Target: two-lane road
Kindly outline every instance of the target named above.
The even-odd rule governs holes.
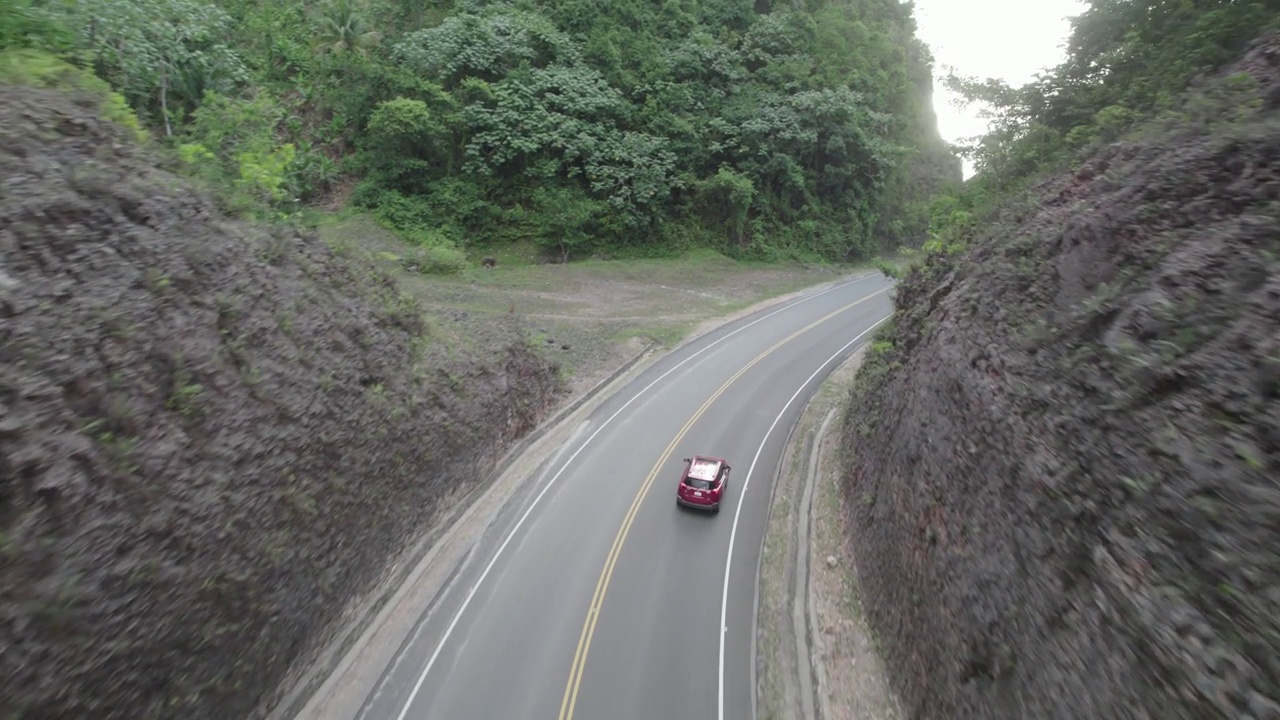
[[[724,326],[655,363],[597,409],[578,432],[508,504],[407,639],[361,710],[361,720],[663,720],[686,719],[749,720],[753,715],[753,649],[756,576],[770,490],[788,431],[823,378],[891,313],[890,282],[877,274],[834,285]],[[677,508],[674,487],[685,457],[697,453],[726,457],[733,466],[726,502],[718,516]]]

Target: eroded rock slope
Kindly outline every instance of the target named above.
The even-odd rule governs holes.
[[[242,718],[329,629],[350,599],[369,588],[389,558],[422,530],[449,499],[483,477],[512,439],[532,428],[558,390],[553,368],[531,351],[518,328],[496,329],[496,336],[448,354],[389,280],[348,266],[311,236],[226,221],[210,201],[148,159],[121,130],[98,119],[93,98],[0,86],[0,654],[1,716],[24,718]]]
[[[1072,174],[1043,183],[961,254],[935,259],[900,283],[896,319],[865,366],[845,425],[852,538],[869,615],[884,642],[889,666],[911,717],[933,719],[1280,718],[1280,261],[1280,44],[1274,38],[1254,45],[1246,59],[1189,101],[1180,117],[1150,127],[1142,138],[1110,146]]]

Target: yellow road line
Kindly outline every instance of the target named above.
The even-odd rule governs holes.
[[[593,595],[580,637],[563,698],[559,716],[560,720],[572,720],[573,714],[587,656],[606,590],[622,546],[640,506],[663,466],[676,447],[697,420],[708,410],[712,403],[747,371],[779,348],[809,330],[855,306],[886,292],[887,288],[866,296],[842,307],[798,330],[761,353],[739,370],[715,391],[695,412],[676,434],[653,467],[632,502],[610,549]]]

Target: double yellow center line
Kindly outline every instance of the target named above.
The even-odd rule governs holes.
[[[610,549],[596,586],[575,653],[559,714],[560,720],[572,720],[577,697],[588,652],[607,588],[623,544],[641,504],[662,468],[676,447],[693,425],[725,391],[745,373],[779,348],[811,329],[855,306],[886,292],[887,288],[866,296],[834,311],[798,330],[761,353],[740,369],[724,383],[701,405],[676,434],[652,468],[631,504]]]

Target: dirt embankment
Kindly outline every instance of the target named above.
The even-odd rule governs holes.
[[[1097,154],[1075,173],[1042,184],[1021,207],[1009,207],[990,232],[957,257],[937,259],[899,285],[898,316],[860,373],[844,435],[853,457],[845,479],[861,578],[871,621],[886,644],[888,664],[910,717],[942,720],[973,718],[1280,718],[1280,239],[1280,42],[1271,37],[1185,106],[1182,115]]]
[[[512,439],[531,429],[558,395],[554,368],[533,352],[519,327],[500,328],[466,348],[442,348],[390,280],[339,260],[313,237],[230,222],[180,178],[157,168],[119,129],[98,120],[93,99],[0,86],[0,674],[5,718],[245,718],[295,660],[319,644],[348,601],[371,586],[390,557],[425,528],[447,500],[485,474]]]

